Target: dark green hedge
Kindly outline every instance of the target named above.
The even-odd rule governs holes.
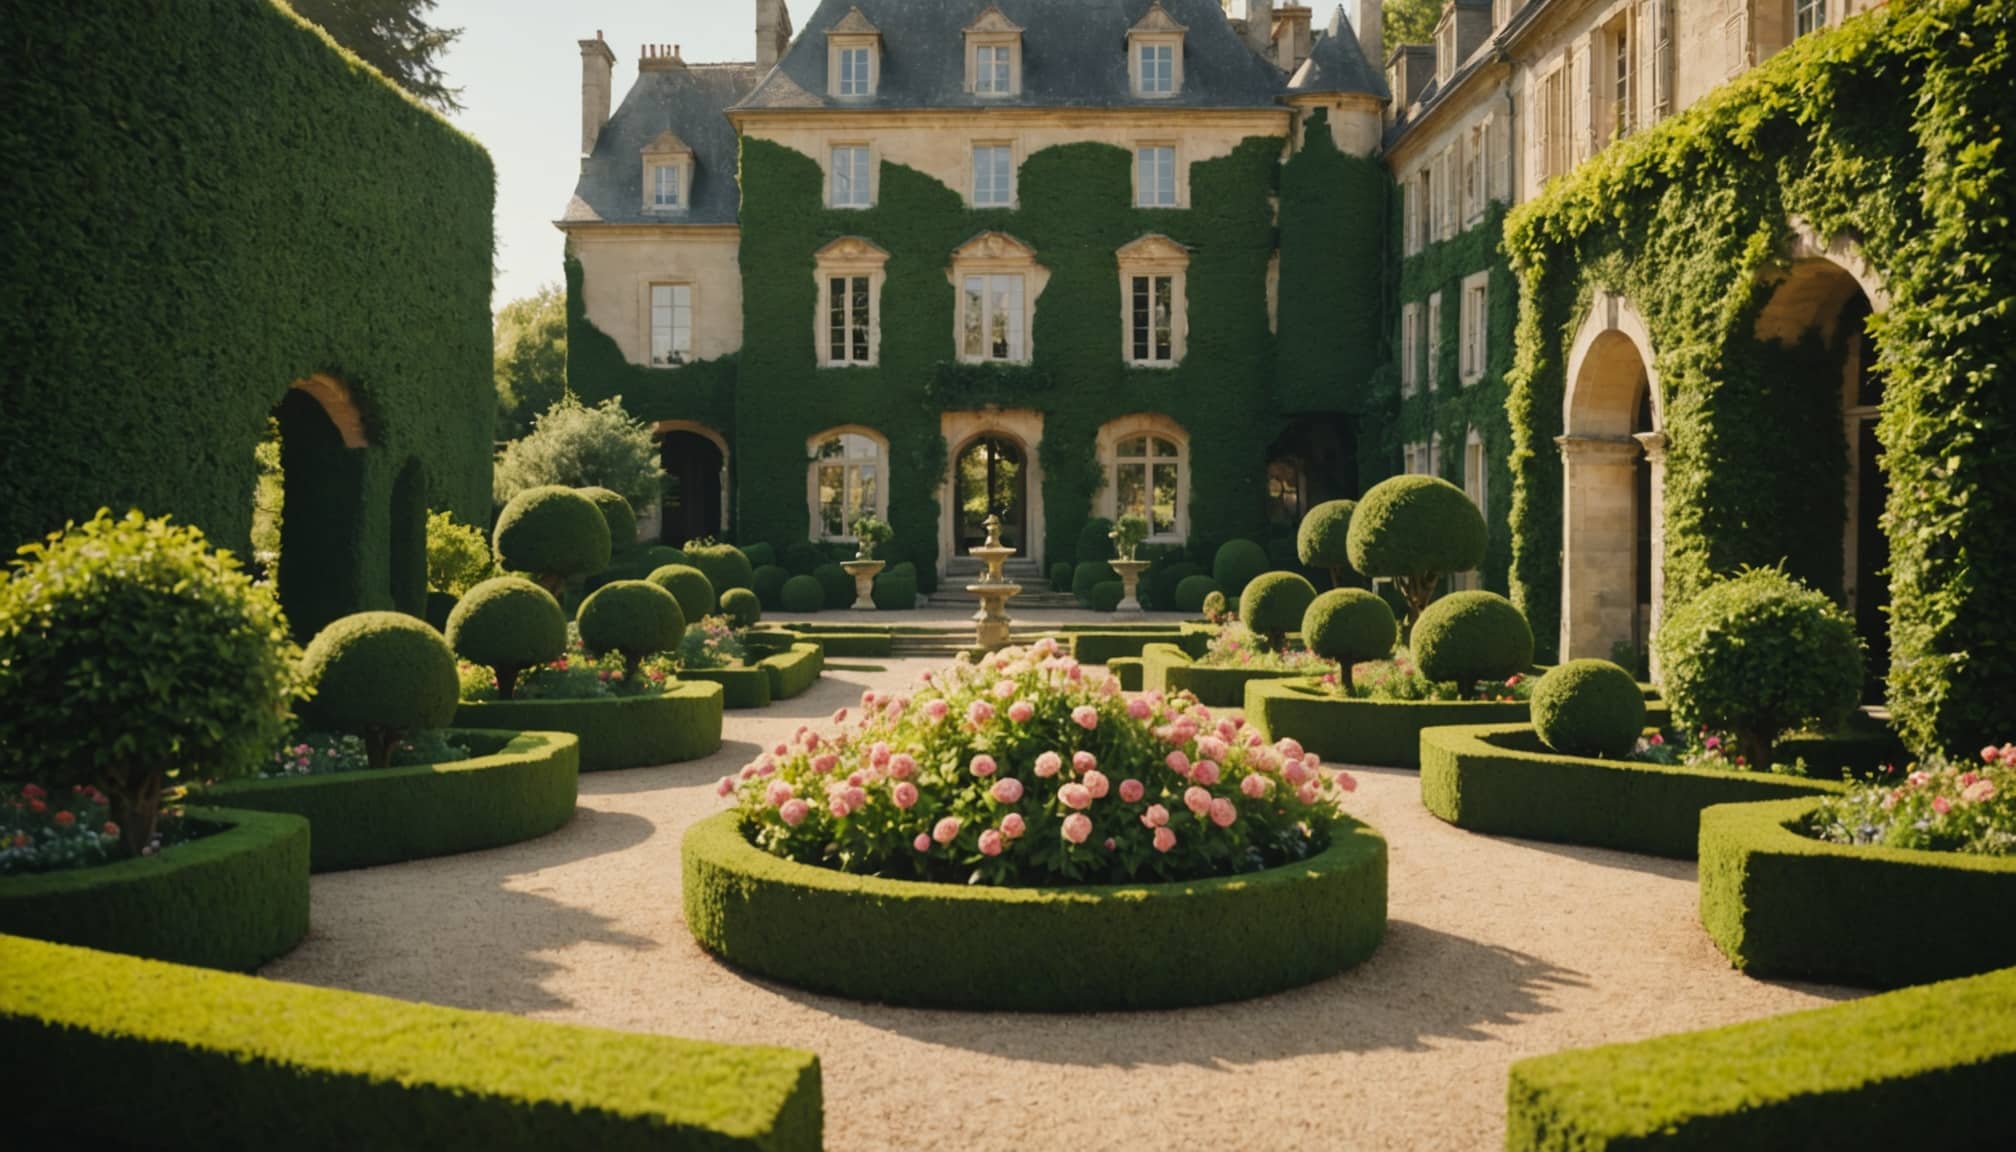
[[[1428,728],[1420,734],[1422,806],[1440,819],[1473,832],[1600,847],[1684,859],[1694,858],[1700,833],[1700,812],[1713,805],[1807,797],[1843,791],[1842,783],[1763,773],[1720,772],[1682,767],[1565,756],[1548,751],[1528,724]]]
[[[1428,728],[1450,725],[1524,722],[1528,717],[1529,705],[1517,702],[1360,700],[1328,696],[1309,678],[1256,680],[1246,685],[1242,702],[1247,719],[1271,742],[1290,736],[1326,761],[1359,765],[1413,768],[1421,764],[1421,733]]]
[[[1119,679],[1124,691],[1143,691],[1146,671],[1139,657],[1115,657],[1108,662],[1106,666],[1110,675]]]
[[[782,982],[855,999],[963,1009],[1058,1012],[1172,1007],[1224,1002],[1277,992],[1335,974],[1368,958],[1384,937],[1388,848],[1372,828],[1345,819],[1331,848],[1308,861],[1259,873],[1180,884],[1069,888],[1010,888],[894,881],[843,873],[772,857],[747,841],[733,812],[694,824],[682,841],[685,916],[698,943],[740,968]]]
[[[769,706],[773,698],[770,674],[763,667],[732,667],[730,668],[683,670],[678,674],[681,680],[693,683],[710,683],[719,685],[723,692],[723,707],[730,709],[751,709]]]
[[[293,382],[319,372],[344,380],[362,412],[370,448],[347,451],[333,436],[289,435],[287,515],[300,531],[284,531],[280,594],[300,635],[358,609],[423,608],[424,550],[416,548],[428,507],[452,510],[463,522],[488,522],[493,395],[491,353],[492,165],[482,149],[279,6],[259,0],[190,0],[136,5],[10,5],[0,49],[0,102],[9,110],[0,150],[12,227],[0,253],[0,485],[0,547],[7,548],[107,506],[174,515],[242,554],[250,541],[255,448]],[[299,392],[282,419],[306,404],[305,427],[323,419]]]
[[[289,950],[306,935],[309,924],[310,832],[308,822],[294,815],[192,807],[187,818],[225,829],[150,856],[87,868],[0,878],[0,932],[205,967],[250,971]]]
[[[1164,631],[1092,632],[1073,632],[1068,634],[1072,656],[1083,664],[1108,665],[1116,658],[1139,658],[1144,647],[1151,643],[1162,643],[1183,646],[1185,638],[1180,631],[1172,628]]]
[[[445,764],[266,780],[235,780],[206,789],[204,800],[229,807],[298,814],[311,822],[311,869],[322,873],[494,847],[542,836],[562,827],[574,816],[580,740],[568,733],[451,731],[443,734],[470,745],[473,757]]]
[[[826,659],[888,657],[892,654],[893,636],[885,632],[801,632],[806,641],[820,645]]]
[[[822,1144],[821,1070],[816,1055],[788,1049],[727,1045],[550,1023],[187,968],[0,936],[0,1049],[26,1054],[52,1083],[107,1084],[85,1103],[65,1092],[27,1092],[12,1110],[16,1130],[62,1134],[80,1146],[330,1150],[553,1149],[815,1152]]]
[[[2016,963],[2016,858],[1828,844],[1791,830],[1812,810],[1813,802],[1790,800],[1774,803],[1717,806],[1702,812],[1699,836],[1700,920],[1734,966],[1758,977],[1807,979],[1872,987],[1891,987],[1981,973]]]
[[[770,696],[773,701],[792,698],[802,694],[818,682],[823,670],[824,659],[821,647],[814,643],[803,642],[793,644],[788,652],[771,655],[761,659],[759,665],[769,677]]]
[[[1859,999],[1855,1002],[1715,1029],[1524,1059],[1509,1070],[1506,1148],[1515,1152],[1565,1152],[1823,1148],[1965,1149],[2002,1147],[2008,1141],[2007,1089],[2016,1079],[2016,970]]]
[[[1190,655],[1176,645],[1152,642],[1143,648],[1140,656],[1144,670],[1143,684],[1145,690],[1166,692],[1189,691],[1202,703],[1212,707],[1240,707],[1245,699],[1246,686],[1252,681],[1293,678],[1303,674],[1255,669],[1197,666]]]
[[[721,745],[723,696],[719,685],[686,682],[670,685],[664,695],[573,700],[534,700],[463,703],[457,708],[456,727],[573,734],[579,738],[579,771],[588,772],[659,765],[697,759],[713,754]]]

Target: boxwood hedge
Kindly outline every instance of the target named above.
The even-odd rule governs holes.
[[[1200,666],[1182,649],[1172,644],[1150,643],[1141,650],[1145,690],[1166,692],[1191,691],[1201,703],[1214,707],[1238,707],[1243,703],[1246,686],[1253,681],[1301,677],[1302,673],[1245,668]]]
[[[1422,731],[1429,728],[1448,725],[1525,722],[1530,706],[1519,702],[1370,700],[1349,699],[1328,694],[1313,679],[1306,678],[1255,680],[1246,685],[1242,703],[1247,718],[1271,742],[1290,736],[1327,761],[1362,765],[1411,768],[1420,764]]]
[[[799,642],[792,644],[787,652],[772,654],[761,659],[757,665],[769,676],[770,696],[773,701],[791,698],[802,694],[816,684],[822,674],[824,661],[822,648],[815,643]]]
[[[31,1092],[15,1103],[10,1122],[20,1131],[62,1134],[80,1146],[418,1150],[460,1146],[519,1151],[588,1147],[609,1152],[685,1149],[814,1152],[822,1146],[820,1063],[809,1051],[718,1044],[565,1025],[194,969],[0,936],[0,1050],[33,1054],[37,1072],[55,1083],[114,1085],[83,1103],[71,1092]]]
[[[588,772],[659,765],[703,758],[718,749],[721,742],[723,699],[720,685],[682,681],[669,686],[663,695],[571,700],[538,700],[466,702],[458,706],[456,727],[568,733],[579,737],[579,771]]]
[[[1089,631],[1068,633],[1072,656],[1083,664],[1108,664],[1116,658],[1139,658],[1145,646],[1151,643],[1175,644],[1193,656],[1201,656],[1208,646],[1208,637],[1199,634],[1187,635],[1173,628],[1164,631]]]
[[[723,707],[730,709],[751,709],[769,706],[773,698],[770,673],[760,667],[723,667],[725,668],[681,670],[679,676],[682,681],[693,683],[710,683],[720,686],[723,694]]]

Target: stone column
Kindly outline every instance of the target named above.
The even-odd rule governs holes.
[[[1662,432],[1635,433],[1634,438],[1642,448],[1649,471],[1650,509],[1651,616],[1645,636],[1648,650],[1663,621],[1664,581],[1664,470],[1669,438]],[[1651,673],[1656,678],[1659,670],[1657,658],[1654,654],[1651,658]]]
[[[1634,639],[1636,604],[1634,512],[1634,474],[1641,447],[1635,440],[1576,436],[1557,437],[1563,463],[1563,539],[1560,656],[1563,660],[1586,657],[1609,658],[1613,642]]]

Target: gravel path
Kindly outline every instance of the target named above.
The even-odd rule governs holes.
[[[721,810],[711,783],[802,723],[821,720],[868,688],[905,686],[926,663],[891,661],[887,673],[830,672],[810,694],[759,712],[730,712],[724,749],[704,763],[583,776],[577,819],[556,835],[505,849],[315,878],[311,937],[263,973],[274,978],[621,1029],[813,1049],[823,1060],[827,1145],[836,1150],[972,1148],[1477,1149],[1501,1146],[1506,1066],[1520,1056],[1704,1027],[1810,1007],[1852,995],[1847,989],[1759,982],[1732,972],[1698,926],[1693,864],[1472,835],[1443,825],[1421,809],[1414,773],[1365,768],[1350,809],[1382,831],[1391,845],[1390,922],[1386,943],[1366,965],[1316,985],[1258,1001],[1173,1012],[1066,1017],[971,1014],[890,1008],[816,996],[741,976],[693,944],[681,918],[679,840],[687,824]]]

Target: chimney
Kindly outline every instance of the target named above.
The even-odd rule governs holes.
[[[775,65],[789,45],[793,30],[785,0],[756,0],[756,63],[759,71],[767,71]]]
[[[592,153],[600,133],[610,116],[612,99],[612,72],[616,56],[603,39],[603,34],[599,29],[595,39],[579,41],[582,64],[582,120],[581,155],[584,160]]]
[[[1274,57],[1277,63],[1283,70],[1293,73],[1308,56],[1311,48],[1311,31],[1312,13],[1310,8],[1297,4],[1283,6],[1275,11],[1273,34]]]
[[[1252,51],[1264,58],[1273,59],[1273,16],[1274,0],[1246,0],[1245,40]]]
[[[1366,60],[1375,63],[1384,59],[1382,42],[1383,38],[1383,0],[1355,0],[1354,10],[1346,13]]]

